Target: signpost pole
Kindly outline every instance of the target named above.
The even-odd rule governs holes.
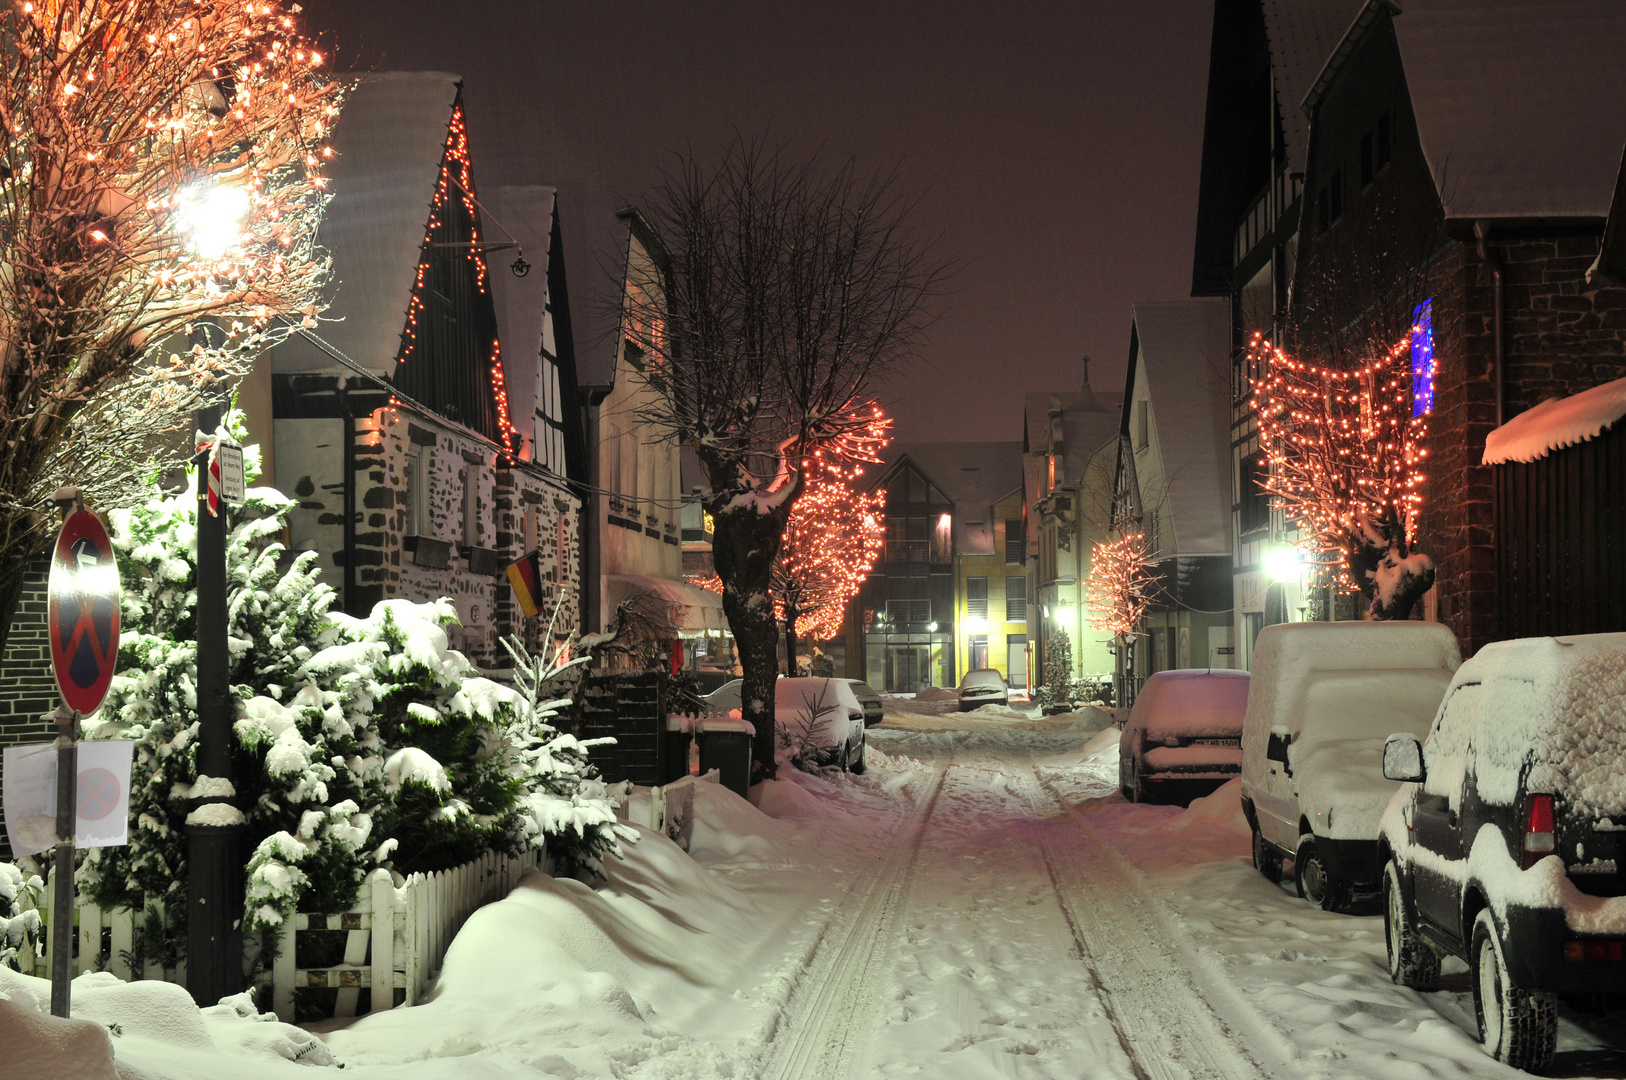
[[[243,990],[241,917],[243,912],[244,863],[241,857],[241,815],[231,807],[231,751],[233,711],[230,692],[226,566],[226,515],[223,497],[217,500],[218,513],[210,513],[208,496],[210,455],[205,450],[198,455],[197,562],[197,705],[199,724],[197,767],[204,794],[195,802],[187,820],[188,850],[188,918],[187,989],[198,1005],[206,1007]],[[218,404],[195,413],[195,427],[204,436],[213,436],[223,420]]]
[[[50,934],[51,962],[51,1011],[54,1016],[69,1017],[71,1009],[71,964],[73,939],[72,914],[75,895],[75,825],[77,798],[77,743],[79,714],[61,705],[52,718],[57,726],[56,825],[58,842],[55,847],[53,877],[55,888]]]

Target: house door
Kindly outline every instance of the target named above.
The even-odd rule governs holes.
[[[989,665],[989,644],[987,635],[970,636],[969,643],[969,665],[968,670],[986,669]]]
[[[1025,689],[1027,685],[1027,638],[1025,633],[1007,636],[1007,682],[1010,687],[1017,689]]]
[[[931,661],[929,647],[922,645],[896,644],[887,646],[887,676],[886,691],[896,693],[912,693],[930,685]]]

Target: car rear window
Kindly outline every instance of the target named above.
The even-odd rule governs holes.
[[[1240,737],[1248,700],[1249,678],[1237,675],[1184,675],[1149,682],[1136,706],[1137,713],[1145,706],[1145,724],[1147,735],[1154,738],[1179,736]]]
[[[1004,679],[997,670],[987,669],[979,669],[967,673],[962,683],[962,689],[1005,689]]]

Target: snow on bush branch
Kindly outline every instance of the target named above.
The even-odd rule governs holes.
[[[364,875],[379,865],[402,875],[452,867],[493,849],[510,853],[545,844],[563,869],[591,868],[623,835],[581,744],[546,723],[560,704],[489,681],[449,644],[447,629],[459,625],[451,602],[384,601],[363,619],[330,612],[335,593],[320,580],[311,551],[290,558],[278,540],[292,502],[273,489],[252,488],[244,507],[229,508],[227,561],[232,695],[237,703],[231,798],[247,819],[247,930],[271,931],[295,910],[338,912],[352,906]],[[145,504],[110,515],[126,596],[120,668],[92,736],[131,738],[138,743],[132,780],[133,827],[129,847],[100,849],[90,856],[87,889],[99,905],[140,910],[156,899],[169,915],[165,961],[173,962],[185,905],[187,800],[221,781],[198,777],[196,768],[195,477],[186,490],[169,496],[151,488]],[[563,653],[529,668],[546,682]],[[251,479],[258,471],[258,447],[245,450]],[[227,419],[240,435],[240,413]]]

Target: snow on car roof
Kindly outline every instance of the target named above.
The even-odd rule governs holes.
[[[1473,739],[1479,792],[1489,802],[1509,804],[1517,797],[1520,776],[1528,764],[1527,790],[1561,793],[1583,812],[1619,814],[1626,806],[1626,642],[1626,632],[1557,638],[1530,638],[1487,644],[1457,672],[1450,688],[1485,684],[1487,691],[1477,696]]]
[[[1245,727],[1250,733],[1245,739],[1247,753],[1263,755],[1264,733],[1279,725],[1298,731],[1303,725],[1305,701],[1318,677],[1329,672],[1369,672],[1377,679],[1386,671],[1418,670],[1454,673],[1461,665],[1460,650],[1450,629],[1440,624],[1423,622],[1348,622],[1280,624],[1263,628],[1255,645],[1250,692]]]
[[[1144,726],[1148,737],[1187,736],[1234,736],[1240,734],[1248,700],[1250,680],[1249,672],[1224,669],[1181,669],[1154,673],[1139,692],[1128,723],[1132,726]]]
[[[1576,445],[1595,437],[1626,415],[1626,377],[1596,386],[1568,397],[1546,401],[1514,417],[1487,435],[1483,464],[1490,465],[1512,462],[1533,462],[1558,449]]]

